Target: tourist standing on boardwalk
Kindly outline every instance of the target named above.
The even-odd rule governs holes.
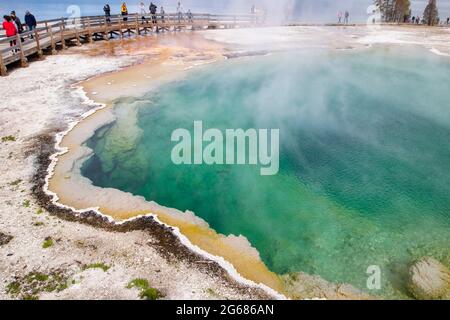
[[[177,9],[178,19],[178,21],[180,24],[182,19],[183,21],[183,7],[181,3],[182,2],[178,2]]]
[[[449,25],[450,19],[450,17],[448,17],[447,20],[447,25]]]
[[[257,15],[256,17],[257,10],[255,5],[253,4],[251,8],[252,22],[252,23],[256,24],[254,23],[257,23]]]
[[[127,21],[128,19],[128,11],[126,3],[124,3],[126,2],[122,3],[121,10],[121,14],[123,17],[123,21]]]
[[[35,28],[36,30],[37,23],[36,19],[33,14],[32,14],[28,11],[26,11],[25,18],[25,24],[27,25],[28,31],[33,31]],[[33,34],[30,34],[30,38],[33,38]]]
[[[414,15],[412,18],[412,24],[416,23],[415,22],[415,18],[416,19]]]
[[[6,32],[6,36],[8,37],[12,37],[16,36],[17,32],[17,29],[14,22],[13,22],[11,17],[6,15],[3,17],[4,19],[2,26],[3,28]],[[14,40],[10,40],[10,45],[11,47],[16,45],[16,39],[12,39]],[[17,52],[17,49],[14,51]]]
[[[106,20],[109,24],[111,21],[111,9],[109,4],[105,4],[104,8],[103,9],[106,19]]]
[[[343,16],[342,11],[339,11],[337,15],[338,19],[338,21],[339,25],[342,21],[342,14]]]
[[[192,13],[190,9],[188,9],[187,14],[187,16],[189,23],[193,23],[193,17]]]
[[[157,7],[152,1],[149,7],[150,12],[152,16],[152,23],[155,24],[157,23]]]
[[[165,23],[165,11],[163,7],[161,6],[160,12],[161,18],[162,23]]]
[[[348,11],[345,11],[345,18],[344,23],[347,24],[349,23],[349,15],[350,15]]]
[[[16,26],[17,32],[19,35],[23,33],[24,31],[24,29],[21,21],[17,16],[15,11],[13,11],[12,10],[11,15],[12,22],[14,22]],[[23,42],[24,40],[21,36],[21,41]]]

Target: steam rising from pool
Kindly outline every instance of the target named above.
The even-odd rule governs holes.
[[[263,260],[272,271],[282,274],[302,271],[319,275],[328,280],[350,283],[364,290],[366,283],[368,266],[379,265],[382,271],[382,291],[370,293],[391,297],[404,297],[404,278],[409,262],[429,254],[450,266],[450,170],[450,119],[448,86],[450,67],[448,60],[416,49],[412,52],[405,49],[372,49],[364,52],[312,51],[278,53],[268,56],[232,60],[198,71],[180,82],[169,84],[140,98],[125,99],[115,102],[116,122],[100,129],[88,143],[95,153],[83,166],[82,173],[98,186],[115,188],[141,196],[165,206],[193,211],[220,233],[243,235],[258,249]],[[190,128],[195,120],[201,120],[208,128],[271,128],[280,129],[280,173],[275,176],[261,176],[257,168],[250,166],[177,166],[171,162],[171,133],[178,128]]]

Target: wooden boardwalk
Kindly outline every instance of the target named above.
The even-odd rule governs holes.
[[[115,38],[121,38],[125,36],[149,34],[162,31],[176,31],[186,29],[191,30],[248,27],[259,25],[258,17],[254,15],[226,15],[192,14],[191,20],[187,15],[169,14],[147,15],[143,17],[137,14],[132,14],[125,16],[114,15],[109,17],[101,16],[94,16],[75,18],[63,18],[38,22],[37,28],[32,31],[28,31],[14,37],[8,37],[0,34],[0,76],[8,75],[7,66],[19,62],[21,67],[28,67],[28,57],[33,56],[43,59],[44,53],[55,54],[57,49],[62,50],[66,49],[68,45],[75,45],[79,46],[85,43],[91,43],[98,40],[108,41]]]

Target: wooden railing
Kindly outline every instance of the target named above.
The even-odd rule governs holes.
[[[197,29],[214,28],[224,28],[247,27],[260,25],[262,20],[260,16],[254,15],[239,15],[183,14],[172,13],[164,14],[159,13],[155,15],[148,14],[144,16],[139,14],[102,16],[91,16],[76,18],[66,18],[38,21],[36,29],[24,32],[13,37],[7,37],[0,28],[0,75],[5,76],[7,72],[7,66],[18,61],[23,68],[28,65],[28,56],[35,55],[42,59],[44,50],[51,54],[56,53],[56,48],[65,49],[69,42],[80,45],[84,42],[90,43],[96,40],[108,40],[116,36],[121,37],[128,33],[138,35],[156,32],[163,30],[175,31],[185,28]]]

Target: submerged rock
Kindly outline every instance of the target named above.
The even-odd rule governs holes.
[[[259,50],[261,51],[252,51],[236,52],[232,52],[223,54],[223,56],[227,58],[228,59],[234,59],[244,57],[246,57],[261,56],[269,54],[269,52],[264,50]]]
[[[410,278],[408,288],[415,298],[423,300],[438,299],[450,299],[450,270],[438,261],[429,257],[424,257],[412,265],[409,271]]]
[[[299,300],[308,299],[344,300],[375,300],[376,297],[371,296],[352,286],[347,284],[341,284],[331,283],[318,276],[311,275],[301,272],[297,273],[282,276],[282,280],[284,281],[286,288],[286,294],[293,299]]]

